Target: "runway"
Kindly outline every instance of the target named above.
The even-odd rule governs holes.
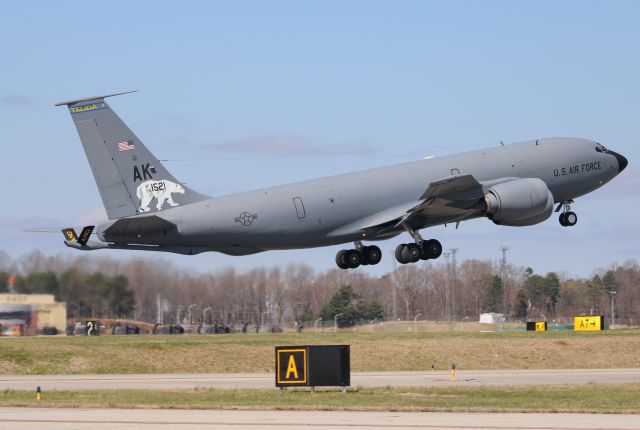
[[[419,429],[442,430],[470,429],[561,430],[590,430],[594,429],[623,430],[640,428],[640,415],[572,414],[543,414],[453,413],[408,413],[386,412],[268,411],[200,410],[114,409],[11,408],[0,408],[0,430],[32,430],[45,428],[49,430],[84,430],[88,428],[102,430],[133,428],[169,430],[220,429],[232,428],[237,430],[285,428],[291,430],[395,429]]]
[[[450,371],[372,372],[351,372],[351,386],[370,387],[399,386],[424,386],[428,387],[457,386],[465,387],[482,386],[516,386],[540,384],[578,384],[598,383],[602,384],[640,382],[640,369],[574,369],[552,370],[494,370],[472,371],[458,370],[456,380],[451,380]],[[203,388],[254,389],[275,388],[274,375],[269,373],[246,373],[242,374],[149,374],[115,375],[0,375],[0,389],[34,390],[36,386],[41,386],[43,390],[149,389],[165,390]]]

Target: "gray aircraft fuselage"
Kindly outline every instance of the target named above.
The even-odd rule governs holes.
[[[538,178],[545,182],[556,203],[571,200],[595,190],[615,177],[624,166],[620,166],[619,156],[611,151],[603,152],[596,150],[596,142],[578,138],[549,138],[422,160],[219,197],[163,210],[160,217],[176,225],[176,229],[133,238],[129,236],[105,235],[104,232],[113,222],[98,226],[98,235],[101,240],[116,243],[171,246],[193,248],[193,253],[211,250],[240,255],[269,250],[304,248],[331,245],[362,240],[376,240],[390,237],[405,231],[401,225],[383,233],[369,237],[360,227],[365,224],[359,222],[375,214],[391,213],[395,207],[399,211],[418,201],[430,183],[449,177],[471,175],[485,187],[508,178]],[[462,216],[452,219],[446,216],[423,220],[413,227],[418,230],[427,227],[484,216],[481,206],[470,209]]]
[[[66,245],[80,250],[129,249],[195,254],[208,251],[217,251],[232,255],[245,255],[270,250],[307,248],[354,242],[354,248],[337,252],[336,264],[343,269],[379,263],[382,257],[381,248],[361,242],[386,239],[407,231],[415,243],[397,245],[395,259],[402,264],[437,258],[442,254],[442,245],[435,239],[423,240],[419,231],[427,227],[485,217],[500,225],[511,226],[535,225],[549,218],[556,203],[556,212],[563,208],[558,221],[565,227],[576,225],[577,216],[569,207],[573,200],[604,185],[627,166],[626,158],[591,140],[572,138],[549,138],[417,161],[214,198],[196,192],[173,176],[109,106],[105,99],[120,93],[61,102],[69,109],[110,221],[96,227],[99,242],[89,240],[95,227],[86,225],[78,236],[73,228],[62,229]]]

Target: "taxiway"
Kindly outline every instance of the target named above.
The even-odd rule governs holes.
[[[451,379],[450,371],[427,371],[351,372],[351,386],[372,387],[397,386],[462,386],[466,387],[481,386],[515,386],[545,384],[581,384],[598,383],[603,384],[640,382],[640,368],[633,369],[575,369],[515,370],[482,370],[470,371],[458,370],[455,381]],[[34,390],[36,386],[41,386],[43,390],[92,390],[115,389],[154,389],[163,390],[205,388],[251,389],[275,388],[274,375],[269,373],[241,373],[233,374],[174,374],[84,375],[0,375],[0,389]]]

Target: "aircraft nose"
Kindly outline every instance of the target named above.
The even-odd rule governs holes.
[[[618,153],[614,151],[609,150],[608,152],[616,157],[616,158],[618,162],[619,169],[619,173],[623,171],[627,166],[628,162],[627,158]]]

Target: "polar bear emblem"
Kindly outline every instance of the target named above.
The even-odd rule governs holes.
[[[157,200],[156,208],[160,210],[166,200],[172,207],[179,205],[173,201],[172,193],[177,193],[184,194],[185,192],[184,188],[179,184],[166,180],[161,180],[157,181],[153,180],[149,180],[142,183],[138,186],[136,194],[140,201],[140,212],[146,212],[150,211],[149,205],[154,196]]]

